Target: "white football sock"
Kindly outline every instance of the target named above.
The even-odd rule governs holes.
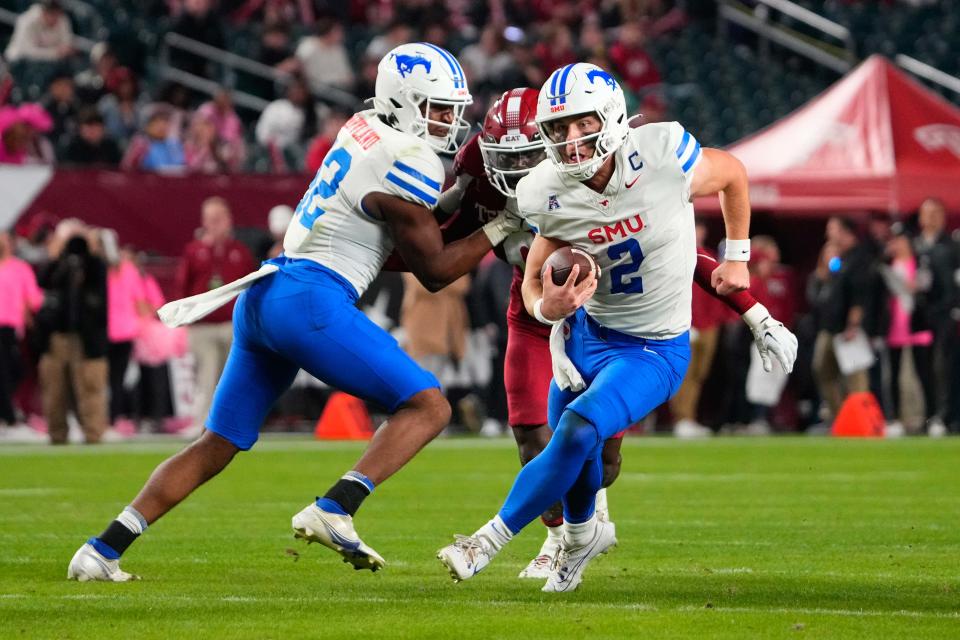
[[[585,522],[576,524],[565,522],[564,526],[565,530],[565,535],[569,543],[575,546],[581,546],[591,540],[598,523],[596,512]]]
[[[474,536],[482,539],[490,548],[495,554],[497,552],[511,540],[513,536],[512,532],[508,529],[498,515],[491,520],[475,532]]]
[[[547,531],[547,542],[559,543],[562,538],[564,530],[564,525],[563,524],[553,527],[546,527]]]
[[[595,506],[595,510],[597,517],[600,521],[609,521],[609,509],[607,499],[606,488],[602,488],[596,493]]]
[[[143,516],[131,506],[126,506],[115,519],[135,535],[141,535],[147,528],[147,524]]]

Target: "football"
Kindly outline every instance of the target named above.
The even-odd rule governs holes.
[[[600,269],[590,254],[580,249],[566,246],[556,250],[548,256],[543,265],[541,271],[542,279],[548,266],[553,267],[552,278],[555,285],[562,286],[567,280],[574,264],[579,264],[580,270],[575,283],[579,284],[592,269],[598,279],[601,275]]]

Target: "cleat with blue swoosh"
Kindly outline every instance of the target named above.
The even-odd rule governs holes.
[[[310,504],[292,518],[292,524],[295,538],[304,540],[308,543],[317,542],[339,553],[345,562],[353,565],[356,570],[366,569],[376,571],[385,567],[385,560],[374,550],[361,541],[353,527],[352,516],[333,513],[322,510],[314,504]]]
[[[485,568],[490,562],[495,553],[491,553],[491,549],[484,539],[479,536],[466,536],[457,534],[455,538],[455,542],[439,550],[437,557],[447,569],[454,582],[459,582],[469,579]]]
[[[546,592],[571,592],[577,589],[582,581],[584,572],[589,562],[596,557],[607,552],[617,545],[614,523],[601,521],[595,518],[593,531],[583,540],[573,540],[569,535],[569,531],[565,533],[553,562],[552,571],[541,591]]]

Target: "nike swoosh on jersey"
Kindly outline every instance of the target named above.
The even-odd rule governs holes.
[[[640,176],[639,175],[634,178],[634,180],[629,182],[625,183],[625,187],[628,189],[630,188],[639,180]],[[642,163],[641,166],[642,168]]]

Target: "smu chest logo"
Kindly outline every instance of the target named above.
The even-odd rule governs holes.
[[[621,238],[625,238],[644,229],[644,224],[640,214],[637,214],[630,218],[618,221],[611,225],[604,225],[590,230],[587,234],[588,239],[595,244],[601,244],[614,241]]]
[[[426,74],[431,72],[431,62],[424,57],[401,54],[394,54],[394,59],[401,77],[405,77],[410,73],[418,66],[424,66]]]
[[[550,194],[548,198],[547,209],[549,211],[553,211],[560,208],[561,206],[559,202],[556,194]]]

